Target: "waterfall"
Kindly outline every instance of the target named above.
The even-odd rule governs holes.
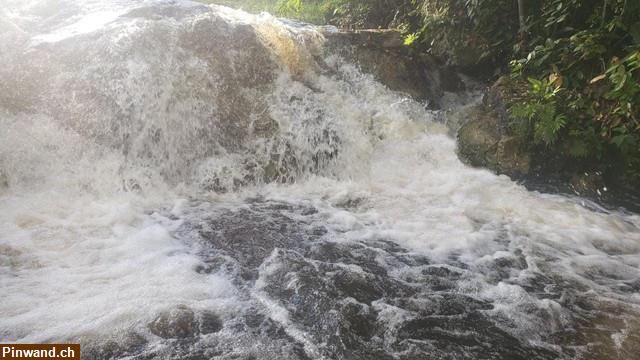
[[[438,115],[420,103],[388,88],[324,46],[324,37],[317,27],[218,6],[171,0],[146,1],[6,0],[0,12],[0,336],[9,342],[81,342],[89,358],[187,358],[251,358],[271,359],[346,358],[575,358],[616,353],[630,358],[640,347],[640,217],[632,212],[606,210],[585,199],[531,192],[508,178],[461,164],[456,154],[456,142]]]

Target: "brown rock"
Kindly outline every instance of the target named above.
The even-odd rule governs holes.
[[[458,153],[464,161],[473,166],[489,168],[501,173],[517,177],[528,175],[531,167],[531,159],[529,153],[523,150],[524,146],[520,137],[505,134],[501,131],[500,116],[492,111],[488,111],[485,105],[479,105],[471,114],[471,119],[461,127],[458,133]]]
[[[503,172],[508,174],[525,175],[529,173],[531,161],[528,153],[522,150],[523,146],[521,138],[514,136],[508,136],[501,138],[497,145],[497,152],[496,154],[498,162],[498,168]]]
[[[394,30],[361,30],[357,31],[327,31],[323,34],[327,40],[326,52],[335,53],[358,65],[363,72],[371,74],[379,81],[394,91],[402,92],[420,101],[426,100],[430,108],[439,108],[441,99],[444,91],[457,91],[464,90],[464,85],[457,73],[446,67],[435,58],[427,54],[415,54],[406,46],[400,33]]]
[[[461,157],[468,163],[473,166],[486,167],[494,167],[497,163],[495,155],[497,150],[497,146],[500,140],[500,135],[495,124],[494,119],[489,113],[485,112],[483,106],[478,106],[472,112],[470,120],[459,129],[458,136],[458,151]]]

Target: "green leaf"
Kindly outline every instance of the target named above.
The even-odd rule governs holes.
[[[419,37],[418,33],[412,33],[405,36],[404,41],[404,45],[409,46],[413,44],[418,38]]]

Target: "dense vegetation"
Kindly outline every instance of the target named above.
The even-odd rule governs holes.
[[[569,1],[545,1],[528,21],[522,45],[515,45],[514,55],[520,55],[520,59],[511,62],[512,78],[519,83],[528,82],[529,86],[521,99],[513,99],[510,110],[518,133],[532,140],[532,144],[542,144],[551,150],[565,153],[571,157],[609,163],[609,168],[619,171],[629,182],[638,182],[640,178],[640,2],[620,0],[598,1],[573,0]]]
[[[509,58],[513,91],[509,101],[512,131],[526,139],[530,147],[544,147],[548,151],[563,154],[579,162],[600,163],[600,168],[624,177],[628,184],[640,180],[640,2],[624,0],[556,0],[534,1],[482,0],[452,1],[424,1],[425,6],[439,3],[441,9],[448,9],[437,19],[427,17],[430,8],[426,8],[424,25],[420,30],[420,39],[445,42],[454,46],[476,48],[481,57],[498,64]]]
[[[490,78],[509,73],[512,96],[507,100],[512,132],[526,139],[527,146],[558,153],[582,163],[596,163],[631,183],[640,183],[640,1],[636,0],[323,0],[236,1],[227,0],[226,3],[241,3],[246,7],[270,11],[276,14],[319,23],[330,23],[341,27],[360,28],[395,27],[405,34],[406,44],[420,51],[434,53],[462,69]]]

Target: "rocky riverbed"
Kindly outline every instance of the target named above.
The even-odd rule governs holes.
[[[628,359],[640,352],[640,216],[623,209],[607,209],[586,198],[531,191],[506,176],[461,163],[454,133],[477,102],[474,84],[434,59],[406,54],[392,32],[351,33],[184,1],[66,0],[62,2],[10,0],[0,14],[0,174],[0,334],[8,343],[79,342],[87,359],[531,359]]]

